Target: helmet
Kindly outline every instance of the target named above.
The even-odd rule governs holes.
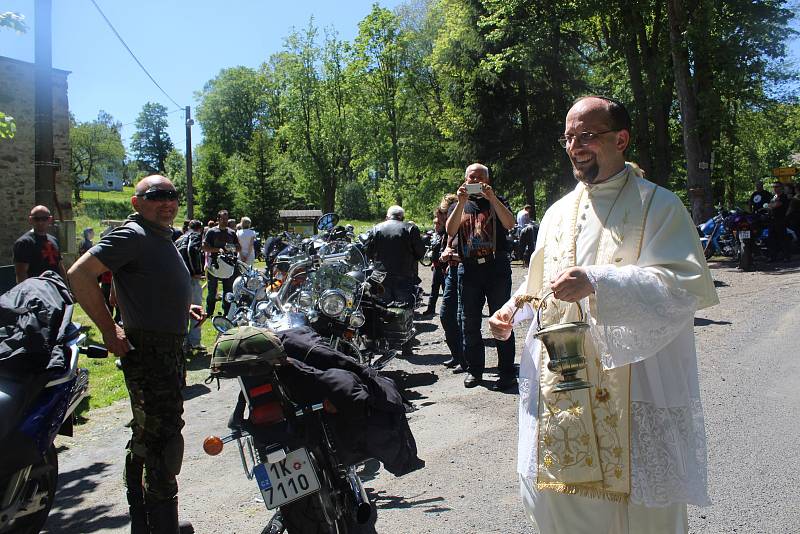
[[[219,337],[215,345],[210,365],[211,376],[220,376],[230,378],[246,375],[262,374],[272,365],[278,365],[285,362],[287,356],[278,337],[269,329],[251,326],[245,326],[230,329]]]
[[[206,272],[219,279],[226,279],[232,277],[235,271],[236,261],[235,257],[231,257],[224,254],[219,254],[216,258],[212,258]]]

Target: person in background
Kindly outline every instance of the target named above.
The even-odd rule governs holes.
[[[531,213],[532,208],[530,204],[526,205],[517,213],[516,218],[517,226],[524,227],[532,222]]]
[[[245,216],[241,218],[240,222],[241,228],[236,233],[241,249],[239,253],[239,259],[243,262],[251,266],[253,265],[256,256],[254,244],[255,243],[256,233],[251,227],[252,222],[250,218]]]
[[[788,194],[787,192],[788,202],[788,206],[786,216],[787,227],[791,229],[800,240],[800,195],[798,193],[796,184],[790,184]]]
[[[203,239],[202,234],[203,226],[199,220],[193,220],[189,223],[187,232],[174,243],[178,249],[191,277],[191,301],[193,305],[202,305],[202,281],[204,277],[204,254],[202,250]],[[207,348],[202,345],[200,322],[193,318],[189,319],[189,329],[184,349],[188,352],[197,353],[207,353]]]
[[[425,255],[425,247],[422,241],[419,229],[416,225],[404,222],[404,209],[396,204],[388,208],[385,221],[375,226],[372,231],[373,239],[370,245],[371,253],[375,261],[381,263],[387,275],[383,283],[385,291],[381,298],[386,302],[397,302],[414,303],[414,287],[418,282],[418,261]]]
[[[58,240],[47,232],[53,220],[49,209],[42,205],[37,205],[31,209],[28,219],[33,228],[18,238],[13,247],[13,260],[15,268],[16,282],[19,283],[30,277],[36,277],[48,270],[54,271],[66,280],[66,273],[63,266]]]
[[[511,293],[511,270],[507,236],[509,230],[515,225],[515,220],[506,200],[496,194],[492,187],[488,167],[475,162],[466,168],[464,183],[457,189],[457,203],[452,206],[447,222],[447,233],[452,238],[457,238],[457,248],[461,261],[459,268],[459,281],[464,341],[464,356],[469,369],[463,384],[467,388],[473,388],[481,383],[485,367],[485,348],[481,330],[483,305],[487,302],[490,314],[498,310],[508,299]],[[494,390],[503,391],[516,387],[515,351],[514,337],[496,343],[499,379],[493,386]],[[477,188],[479,192],[470,194],[467,189]]]
[[[234,281],[237,275],[237,269],[230,277],[223,279],[217,278],[208,271],[208,265],[215,260],[219,253],[223,251],[227,245],[232,245],[238,253],[241,249],[235,231],[229,227],[228,210],[220,210],[218,214],[218,226],[211,228],[205,233],[202,250],[210,255],[206,269],[207,279],[206,315],[210,316],[214,314],[217,298],[217,288],[221,281],[224,294],[232,291]],[[223,299],[223,314],[227,314],[230,304]]]
[[[772,262],[790,259],[791,253],[789,249],[786,229],[787,225],[786,217],[789,204],[789,200],[786,194],[784,184],[777,181],[773,183],[773,195],[768,205],[772,217],[769,226],[768,252],[770,256],[768,262]]]
[[[93,245],[94,232],[93,228],[88,227],[84,229],[82,233],[83,239],[80,244],[78,248],[78,252],[79,256],[87,252]]]
[[[426,316],[433,316],[436,311],[436,306],[441,288],[444,286],[445,274],[448,264],[440,260],[441,252],[445,247],[447,242],[446,223],[448,210],[450,206],[457,201],[457,197],[452,194],[447,194],[443,198],[434,214],[433,222],[434,228],[434,243],[432,246],[431,267],[433,276],[427,308],[422,314]]]
[[[756,189],[750,196],[749,202],[750,212],[755,213],[764,207],[764,204],[768,204],[773,195],[764,189],[764,182],[760,180],[756,182]]]

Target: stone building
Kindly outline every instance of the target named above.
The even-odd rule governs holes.
[[[0,230],[0,266],[12,263],[12,249],[14,241],[29,228],[28,215],[34,204],[34,188],[35,180],[34,157],[35,140],[34,133],[34,104],[35,100],[34,79],[34,64],[0,56],[0,110],[16,120],[16,136],[12,139],[0,139],[0,214],[3,220]],[[70,226],[72,218],[69,129],[69,114],[67,92],[67,81],[68,71],[53,69],[53,129],[55,158],[61,161],[61,170],[56,172],[56,198],[48,206],[56,221],[71,221],[65,224],[59,224],[62,232],[53,231],[54,235],[63,234],[59,241],[63,252],[69,252],[76,247],[74,233],[70,240],[63,237],[64,229]]]

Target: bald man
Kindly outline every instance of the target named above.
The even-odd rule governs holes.
[[[58,242],[55,237],[47,233],[53,219],[47,206],[39,205],[32,208],[28,219],[33,228],[21,236],[15,243],[13,249],[13,259],[15,267],[16,282],[19,283],[28,278],[38,276],[49,269],[56,272],[66,279],[66,275],[63,264]]]
[[[183,403],[181,391],[185,375],[183,348],[189,316],[200,321],[204,315],[202,308],[191,304],[191,280],[189,271],[173,243],[171,225],[178,210],[178,196],[173,184],[163,176],[153,175],[140,180],[131,202],[136,213],[104,237],[75,263],[68,273],[76,299],[98,327],[108,349],[120,357],[133,413],[132,437],[128,445],[125,467],[125,480],[133,533],[178,532],[177,491],[176,475],[180,472],[183,455],[182,421]],[[116,294],[122,314],[124,329],[113,321],[96,281],[97,276],[108,270],[113,271]],[[191,532],[190,525],[185,524],[180,532]]]

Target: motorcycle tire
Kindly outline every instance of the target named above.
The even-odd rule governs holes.
[[[333,479],[328,469],[316,461],[315,455],[311,453],[312,462],[317,468],[321,487],[319,492],[294,502],[285,505],[280,508],[284,526],[287,534],[349,534],[348,523],[342,510],[336,511],[339,506],[334,495]]]
[[[750,271],[754,270],[753,259],[753,242],[748,239],[741,241],[739,255],[739,268],[743,271]]]
[[[53,504],[56,490],[58,473],[58,460],[56,450],[52,443],[45,455],[43,464],[33,466],[33,471],[45,467],[37,482],[39,491],[46,491],[46,501],[43,509],[15,521],[11,529],[14,534],[38,534],[42,529],[46,521]]]

